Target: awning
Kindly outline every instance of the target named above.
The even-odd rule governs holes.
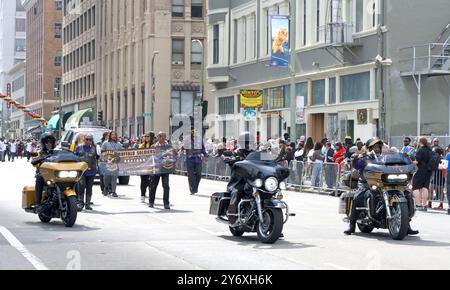
[[[35,126],[37,127],[32,127],[27,129],[26,133],[29,134],[41,132],[42,128],[41,126]]]
[[[59,128],[59,113],[58,115],[54,115],[48,122],[48,125],[47,129],[50,130],[58,130]]]
[[[67,131],[73,128],[79,128],[81,124],[82,125],[87,125],[92,124],[93,118],[93,109],[85,109],[87,110],[83,110],[73,113],[73,114],[67,121],[65,125],[65,130]]]

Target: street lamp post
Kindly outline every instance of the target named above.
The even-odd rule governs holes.
[[[202,105],[204,94],[203,96],[204,84],[204,48],[203,43],[202,41],[198,39],[194,39],[193,41],[192,39],[192,43],[197,43],[200,45],[201,49],[202,60],[201,63],[201,71],[200,90],[200,97],[199,99],[197,95],[197,100],[200,106],[201,105]]]
[[[155,59],[156,57],[159,53],[159,51],[154,51],[153,53],[151,71],[151,130],[153,133],[155,129],[154,122],[155,122],[154,113],[155,98],[156,92],[156,86],[154,70]]]
[[[290,47],[291,45],[290,54],[290,60],[291,64],[290,66],[291,70],[290,85],[291,109],[291,132],[290,136],[292,142],[296,142],[297,138],[296,125],[297,121],[296,117],[297,111],[296,98],[297,100],[296,93],[296,84],[295,80],[296,72],[296,55],[295,51],[296,47],[296,13],[297,5],[296,0],[292,0],[290,5],[291,9],[290,14],[290,35],[291,33],[290,40]]]
[[[55,92],[55,94],[59,100],[59,106],[58,110],[59,118],[58,138],[61,139],[62,137],[62,127],[63,123],[62,108],[62,98],[60,89],[60,85],[58,83],[58,87],[56,87],[54,88]]]

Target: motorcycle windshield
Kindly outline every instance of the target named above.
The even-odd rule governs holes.
[[[260,178],[264,179],[270,177],[276,177],[280,181],[285,180],[289,175],[289,169],[279,165],[275,160],[277,158],[272,155],[267,153],[257,152],[253,152],[247,156],[246,161],[235,163],[235,169],[237,169],[240,175],[246,178],[253,180]]]
[[[53,155],[46,159],[48,160],[45,161],[53,163],[72,162],[81,162],[81,160],[75,155],[72,152],[68,151],[55,151]]]
[[[415,166],[408,157],[400,153],[388,153],[377,157],[368,164],[365,169],[366,172],[379,172],[388,174],[403,173],[413,173],[415,170]]]

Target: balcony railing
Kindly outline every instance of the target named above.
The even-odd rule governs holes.
[[[429,44],[400,48],[399,55],[400,59],[399,61],[401,74],[405,76],[422,74],[427,75],[439,75],[450,74],[450,47],[448,43],[429,43]]]

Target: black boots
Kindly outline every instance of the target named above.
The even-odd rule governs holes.
[[[355,233],[356,227],[355,225],[350,224],[349,229],[345,231],[344,230],[344,234],[349,235],[351,235]]]
[[[410,226],[408,229],[408,230],[407,234],[410,235],[418,235],[419,233],[420,232],[416,230],[412,230]]]

